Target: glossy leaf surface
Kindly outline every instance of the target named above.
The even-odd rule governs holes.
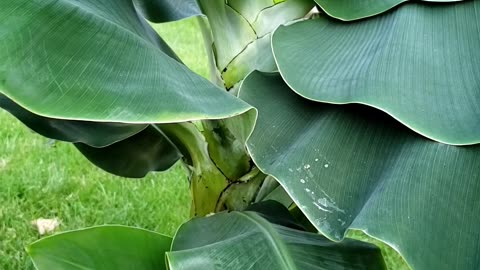
[[[360,242],[347,240],[343,243],[334,243],[317,234],[305,232],[300,230],[271,223],[259,213],[251,211],[239,212],[235,211],[230,213],[222,212],[209,217],[195,219],[181,226],[175,237],[172,247],[172,252],[167,253],[167,257],[172,270],[179,269],[185,270],[192,269],[229,269],[233,270],[254,269],[283,269],[287,270],[302,269],[308,270],[313,269],[383,269],[384,265],[383,260],[378,249],[368,244]],[[269,206],[268,213],[275,215],[271,220],[287,225],[292,225],[288,210],[276,202],[273,207]]]
[[[280,72],[290,87],[299,94],[309,99],[335,104],[356,103],[366,104],[386,112],[420,134],[432,139],[449,144],[464,145],[480,143],[480,49],[480,37],[478,33],[480,26],[480,1],[475,0],[451,4],[436,5],[421,3],[411,3],[403,5],[391,12],[365,20],[351,23],[346,23],[324,16],[316,20],[304,21],[288,26],[282,26],[273,34],[273,49]]]
[[[176,56],[139,15],[131,0],[90,0],[82,1],[66,0],[56,1],[52,0],[40,1],[21,0],[17,1],[1,1],[0,6],[0,20],[2,24],[0,34],[0,92],[18,104],[36,114],[53,118],[110,122],[139,123],[157,123],[178,122],[199,119],[214,119],[225,118],[243,113],[250,107],[191,71],[177,60]]]
[[[382,112],[362,105],[332,105],[308,101],[293,93],[277,74],[252,73],[244,82],[239,96],[258,108],[259,116],[256,127],[247,144],[253,159],[261,170],[277,179],[317,229],[333,240],[341,240],[349,228],[359,229],[389,244],[401,253],[413,269],[478,269],[480,206],[480,146],[457,147],[431,141],[413,132]]]
[[[334,1],[326,0],[314,0],[328,15],[341,20],[347,21],[359,19],[376,15],[387,11],[391,9],[396,6],[409,1],[410,0],[360,0],[362,1],[354,0],[338,0]],[[422,0],[428,2],[436,2],[440,3],[451,2],[457,2],[463,0]]]
[[[93,269],[98,270],[159,270],[166,269],[165,254],[170,248],[172,238],[153,232],[129,227],[119,226],[101,226],[93,228],[63,233],[42,239],[34,243],[27,248],[37,270],[54,270],[58,269],[81,270]]]

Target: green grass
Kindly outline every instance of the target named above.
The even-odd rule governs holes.
[[[165,173],[156,173],[140,180],[122,179],[103,172],[91,165],[72,145],[64,143],[54,143],[31,132],[12,117],[1,111],[0,116],[0,182],[0,269],[27,269],[31,267],[24,251],[26,245],[40,237],[31,224],[32,220],[39,218],[60,218],[62,231],[103,224],[122,224],[142,227],[172,235],[177,227],[188,218],[190,201],[187,180],[182,167],[176,166]]]
[[[8,114],[0,110],[0,270],[34,269],[24,251],[24,247],[40,237],[31,224],[32,220],[39,218],[58,218],[62,221],[59,231],[76,229],[95,225],[110,224],[121,224],[141,227],[166,234],[172,235],[180,224],[188,219],[189,215],[190,200],[186,175],[181,166],[175,166],[167,172],[150,174],[144,179],[138,180],[124,179],[110,175],[93,166],[70,144],[51,141],[33,133]],[[195,18],[183,22],[180,29],[176,23],[156,27],[185,63],[196,72],[204,76],[208,74],[206,55],[201,45],[201,36],[196,27]],[[409,269],[398,254],[391,248],[359,232],[353,232],[348,236],[380,245],[389,269],[404,270]]]
[[[370,237],[361,231],[353,230],[347,234],[347,237],[371,243],[377,245],[380,249],[384,258],[388,270],[409,270],[411,269],[408,265],[403,259],[394,249],[380,241],[377,240]]]

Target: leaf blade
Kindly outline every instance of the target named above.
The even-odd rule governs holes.
[[[285,80],[297,93],[311,100],[336,104],[358,103],[372,106],[388,113],[418,133],[437,141],[457,145],[475,144],[480,142],[480,131],[478,123],[479,110],[476,103],[479,93],[478,83],[480,56],[477,49],[480,44],[476,28],[480,24],[479,1],[467,1],[456,4],[433,5],[429,4],[413,4],[404,5],[390,13],[354,23],[345,23],[324,17],[279,28],[273,35],[273,49],[280,72]]]
[[[457,147],[426,140],[380,112],[360,105],[338,106],[307,101],[291,92],[278,75],[255,72],[244,81],[239,96],[258,108],[259,116],[255,130],[246,144],[253,160],[261,170],[277,179],[316,228],[332,240],[341,240],[348,229],[359,229],[385,242],[400,252],[413,269],[475,269],[478,262],[474,254],[478,251],[476,226],[480,210],[480,203],[477,198],[480,191],[479,156],[480,146]],[[449,252],[453,246],[456,253]]]
[[[45,238],[38,241],[29,246],[27,250],[33,261],[35,266],[38,270],[57,269],[72,269],[85,270],[89,269],[104,270],[114,269],[123,270],[130,270],[137,269],[141,270],[166,269],[165,258],[161,254],[169,250],[171,242],[171,238],[160,234],[145,230],[122,226],[100,226],[92,228],[64,233]]]
[[[334,18],[346,21],[356,20],[378,15],[391,9],[401,4],[410,1],[408,0],[386,0],[374,1],[364,0],[360,1],[342,0],[338,1],[318,0],[314,1],[330,16]],[[453,2],[464,1],[462,0],[422,0],[428,2],[436,2],[440,3]]]
[[[25,1],[7,2],[0,4],[0,17],[4,25],[0,34],[3,41],[0,45],[0,91],[16,103],[38,115],[59,119],[99,121],[131,123],[165,123],[204,119],[220,119],[241,114],[248,111],[250,107],[194,73],[177,61],[173,52],[154,32],[138,14],[132,2],[128,0],[116,1],[110,0],[77,2],[69,0],[35,2]]]
[[[314,269],[384,269],[383,261],[377,249],[367,244],[353,241],[347,241],[343,243],[333,243],[327,240],[322,236],[271,223],[263,216],[256,212],[251,211],[239,212],[235,211],[230,213],[222,212],[206,218],[197,218],[183,225],[178,231],[172,246],[172,250],[167,255],[171,269]],[[287,209],[275,202],[269,202],[265,210],[268,214],[273,208],[276,215],[273,220],[280,221],[285,224],[290,224],[292,218]],[[261,203],[256,209],[264,207]],[[201,236],[197,234],[200,231],[204,232]]]

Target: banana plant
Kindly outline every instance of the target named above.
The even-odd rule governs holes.
[[[390,0],[220,0],[5,0],[0,3],[0,106],[33,130],[46,137],[71,143],[95,165],[115,175],[138,179],[151,172],[166,170],[179,161],[189,170],[192,219],[180,227],[173,238],[146,230],[119,226],[104,226],[63,233],[42,239],[26,248],[38,269],[385,269],[385,264],[378,247],[345,237],[351,230],[359,230],[391,247],[401,255],[412,269],[478,269],[480,246],[480,199],[480,0],[447,0],[425,1]],[[204,78],[191,71],[162,38],[157,25],[187,18],[197,20],[209,65],[209,77]]]

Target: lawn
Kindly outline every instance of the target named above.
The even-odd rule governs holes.
[[[39,238],[38,233],[31,224],[32,220],[39,218],[59,218],[61,222],[60,230],[64,231],[88,226],[104,224],[123,224],[142,227],[172,235],[179,224],[187,219],[190,199],[188,195],[188,184],[182,167],[177,166],[164,173],[152,174],[141,180],[120,179],[103,172],[93,166],[71,145],[64,143],[54,143],[31,132],[6,113],[1,112],[0,147],[0,269],[10,270],[33,269],[23,249],[26,245]]]
[[[31,224],[32,220],[39,218],[58,218],[61,222],[59,232],[89,226],[107,224],[120,224],[136,226],[172,235],[180,224],[188,219],[190,200],[186,175],[182,167],[178,165],[164,173],[153,173],[140,180],[124,179],[110,175],[94,167],[70,144],[52,141],[35,134],[5,112],[0,112],[0,270],[34,269],[24,251],[24,246],[41,237]],[[181,28],[174,24],[162,25],[158,29],[184,62],[195,71],[203,76],[207,75],[206,57],[201,44],[201,37],[196,27],[195,19],[184,22]],[[408,269],[398,255],[386,246],[381,245],[390,269]],[[352,236],[369,241],[373,240],[356,232]]]

